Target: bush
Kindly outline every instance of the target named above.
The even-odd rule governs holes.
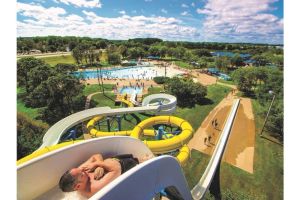
[[[200,104],[205,98],[207,94],[207,88],[199,83],[194,83],[192,79],[181,79],[177,77],[174,77],[167,82],[166,90],[177,97],[177,100],[178,106],[185,107],[192,107],[196,104]]]
[[[164,84],[165,83],[169,80],[171,79],[169,77],[159,76],[158,76],[153,78],[154,82],[156,82],[158,84]]]
[[[42,143],[42,139],[46,130],[49,128],[46,124],[38,122],[35,122],[30,119],[25,115],[21,113],[17,113],[17,159],[19,159],[28,155],[35,151]]]

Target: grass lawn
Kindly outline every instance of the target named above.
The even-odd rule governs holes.
[[[231,80],[230,80],[226,81],[228,80],[218,79],[218,82],[232,85],[237,85]]]
[[[189,64],[183,61],[175,61],[175,64],[183,68],[190,69],[194,68]]]
[[[54,66],[59,63],[75,64],[76,63],[72,56],[73,55],[59,55],[61,56],[56,56],[46,57],[40,58],[38,59],[44,60],[44,61],[52,66]]]
[[[34,108],[26,107],[22,100],[21,101],[21,97],[25,92],[25,88],[18,87],[17,90],[17,112],[19,112],[23,113],[29,117],[30,118],[34,120],[38,115],[39,108],[38,110],[38,108]]]
[[[52,66],[54,66],[59,63],[74,64],[76,64],[76,62],[73,57],[72,55],[57,55],[59,56],[42,57],[37,59],[45,60],[44,61]],[[103,54],[101,58],[100,57],[102,66],[104,67],[108,67],[113,66],[104,60],[107,60],[107,55],[105,54]],[[83,64],[87,63],[84,60],[83,59]]]
[[[100,87],[98,84],[95,84],[91,85],[86,85],[83,91],[83,94],[87,96],[90,94],[97,92],[102,92],[102,86],[100,83]],[[104,91],[112,91],[112,89],[114,85],[112,84],[103,84],[104,88]]]
[[[159,87],[150,87],[149,86],[147,95],[144,96],[147,96],[152,94],[156,94],[161,92],[162,90],[163,92],[163,86]]]

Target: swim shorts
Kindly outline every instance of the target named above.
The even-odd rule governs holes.
[[[132,154],[122,154],[124,155],[119,155],[112,157],[117,160],[118,160],[121,166],[121,172],[122,174],[135,166],[139,164],[139,162],[137,158],[134,158]]]

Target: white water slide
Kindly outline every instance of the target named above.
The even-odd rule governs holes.
[[[120,136],[109,136],[111,137],[97,138],[85,141],[53,151],[19,165],[17,168],[17,198],[22,200],[33,199],[45,199],[49,200],[66,199],[80,199],[77,197],[67,195],[78,195],[73,193],[64,193],[59,190],[57,185],[61,175],[67,170],[75,166],[77,166],[88,158],[93,154],[101,152],[106,157],[122,154],[130,153],[137,157],[142,157],[147,154],[153,154],[142,141],[130,137]],[[186,180],[176,159],[170,156],[160,156],[149,160],[131,169],[123,174],[106,186],[92,197],[90,199],[112,200],[125,199],[137,200],[150,199],[162,189],[168,186],[174,186],[185,200],[196,199],[203,199],[205,194],[209,187],[220,162],[228,139],[239,104],[239,99],[237,99],[232,107],[212,157],[205,171],[198,184],[194,187],[192,191],[189,191]]]
[[[50,128],[45,134],[43,138],[43,144],[38,148],[40,149],[45,147],[54,145],[58,143],[62,135],[69,129],[78,124],[88,120],[94,117],[99,115],[108,116],[118,115],[131,113],[152,112],[159,115],[162,114],[172,114],[176,109],[177,100],[176,97],[168,94],[156,94],[147,96],[144,100],[141,107],[133,107],[113,109],[109,107],[100,107],[84,110],[73,114],[59,121]],[[159,101],[163,100],[163,103],[153,103]]]

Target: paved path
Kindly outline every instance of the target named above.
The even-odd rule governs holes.
[[[240,105],[237,114],[226,148],[223,158],[223,161],[233,165],[242,169],[250,173],[253,173],[254,146],[255,140],[255,127],[254,118],[252,110],[251,100],[247,98],[241,98]],[[201,125],[195,133],[193,137],[187,145],[192,149],[194,149],[209,155],[212,155],[214,149],[220,134],[222,130],[228,115],[234,99],[237,98],[235,95],[230,92],[208,115]],[[217,118],[218,124],[217,128],[213,128],[212,121]],[[209,138],[207,137],[211,136],[210,142],[204,143],[205,138]]]

